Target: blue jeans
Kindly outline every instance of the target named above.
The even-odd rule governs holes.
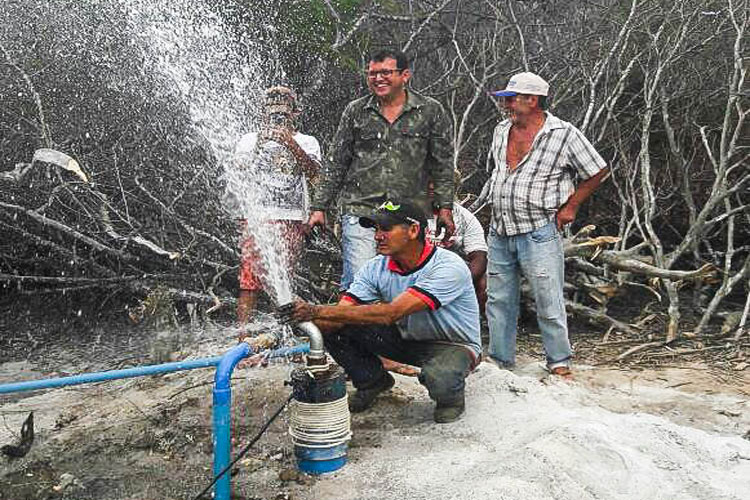
[[[511,236],[501,236],[491,227],[488,238],[489,253],[488,272],[488,300],[486,308],[490,335],[489,355],[499,361],[512,366],[515,362],[517,325],[520,297],[520,278],[522,274],[530,283],[536,305],[538,322],[549,368],[567,364],[572,353],[568,335],[563,289],[564,279],[564,260],[562,240],[554,221],[532,232]]]
[[[374,238],[375,232],[373,228],[364,228],[359,225],[359,216],[346,214],[342,216],[341,224],[342,230],[342,249],[343,269],[340,287],[342,291],[347,290],[352,283],[356,272],[370,259],[376,256],[376,246]]]

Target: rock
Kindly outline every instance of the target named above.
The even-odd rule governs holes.
[[[55,422],[54,427],[55,430],[61,430],[69,424],[73,422],[78,419],[78,415],[71,412],[65,412],[58,415],[58,416]]]
[[[246,468],[248,472],[253,472],[260,469],[264,466],[264,461],[256,458],[247,458],[240,461],[240,465]]]
[[[287,468],[281,470],[279,474],[279,479],[282,481],[298,481],[300,474],[296,468],[291,467]]]
[[[296,480],[297,484],[304,486],[308,486],[312,485],[314,481],[312,476],[300,472]]]
[[[76,488],[83,488],[83,486],[80,482],[76,477],[69,473],[63,473],[60,477],[59,483],[52,488],[54,491],[59,492],[73,487]]]
[[[722,409],[717,411],[719,412],[717,413],[730,417],[738,417],[742,415],[741,411],[726,409]]]
[[[516,395],[524,394],[528,393],[528,389],[524,387],[520,387],[513,384],[509,384],[508,387],[509,391]]]

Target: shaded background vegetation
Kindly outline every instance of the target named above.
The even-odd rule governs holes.
[[[598,234],[619,237],[606,250],[620,257],[631,257],[663,270],[713,269],[684,279],[675,275],[626,272],[589,254],[585,255],[602,273],[575,273],[572,299],[605,313],[611,299],[640,301],[644,295],[661,301],[667,340],[672,341],[683,330],[716,330],[729,313],[745,322],[750,259],[746,60],[747,1],[604,1],[600,2],[449,0],[372,1],[346,0],[263,1],[225,0],[204,7],[221,19],[226,40],[248,53],[246,98],[232,101],[247,120],[228,133],[227,141],[250,128],[258,92],[266,85],[284,83],[298,90],[303,107],[302,130],[319,138],[326,150],[345,104],[367,91],[362,76],[368,53],[386,47],[406,50],[413,62],[413,88],[442,101],[454,121],[456,167],[463,177],[459,198],[475,199],[489,175],[485,163],[492,130],[502,116],[488,92],[502,87],[512,74],[526,69],[541,74],[551,83],[551,111],[581,128],[613,168],[612,178],[583,209],[572,232],[594,223]],[[11,304],[24,294],[73,297],[90,305],[105,298],[125,302],[144,297],[158,285],[183,301],[230,304],[236,292],[236,226],[222,207],[222,171],[228,152],[218,150],[190,107],[190,90],[177,92],[149,66],[136,33],[120,28],[127,16],[119,2],[52,2],[31,5],[13,0],[0,5],[0,252],[3,298]],[[38,148],[52,148],[71,155],[88,175],[90,183],[63,169],[30,160]]]

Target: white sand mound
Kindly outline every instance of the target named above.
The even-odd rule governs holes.
[[[366,433],[374,426],[382,436],[379,448],[352,447],[349,464],[339,472],[316,483],[313,498],[400,500],[487,499],[527,500],[646,499],[693,500],[750,499],[750,443],[738,436],[730,437],[682,426],[660,417],[644,414],[617,414],[593,405],[587,388],[556,381],[544,384],[534,378],[519,376],[486,363],[467,382],[467,414],[455,424],[437,425],[431,421],[432,406],[424,390],[412,379],[399,378],[394,396],[384,397],[369,414],[354,416],[354,432]]]

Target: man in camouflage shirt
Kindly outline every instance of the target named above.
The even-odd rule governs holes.
[[[350,103],[345,110],[335,136],[331,158],[312,203],[308,227],[325,224],[325,213],[339,196],[342,216],[343,274],[340,288],[345,291],[352,282],[355,273],[375,254],[374,230],[360,227],[359,217],[370,213],[388,199],[395,198],[413,201],[422,205],[426,212],[431,212],[426,194],[429,180],[434,182],[439,225],[446,228],[445,238],[449,239],[455,230],[452,216],[453,198],[453,181],[451,125],[446,112],[438,101],[406,89],[411,74],[406,56],[402,52],[382,51],[371,57],[366,75],[371,94]]]

